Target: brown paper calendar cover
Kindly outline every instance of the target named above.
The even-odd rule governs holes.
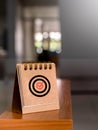
[[[57,86],[56,77],[56,71],[55,64],[53,63],[24,63],[20,64],[17,64],[16,67],[16,71],[15,82],[14,89],[13,100],[12,107],[13,111],[18,112],[22,112],[23,114],[28,113],[37,112],[53,110],[59,109],[59,102]]]

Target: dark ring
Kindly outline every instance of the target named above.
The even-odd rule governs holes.
[[[32,94],[38,97],[42,97],[46,95],[47,95],[50,90],[50,83],[48,79],[44,76],[42,75],[37,75],[32,78],[31,79],[29,82],[29,89]],[[41,77],[43,78],[48,82],[48,91],[47,89],[46,93],[40,95],[33,92],[31,88],[32,84],[31,85],[33,79],[34,80],[35,79],[35,80],[33,83],[33,87],[34,91],[38,93],[39,93],[39,91],[37,92],[38,91],[34,88],[34,83],[38,80],[42,80],[45,84],[45,88],[44,92],[47,88],[46,86],[47,86],[46,82],[42,79],[37,79],[34,78],[39,78]],[[35,91],[35,90],[36,90],[36,91]]]

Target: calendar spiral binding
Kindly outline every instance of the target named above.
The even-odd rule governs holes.
[[[32,70],[39,70],[37,69],[42,70],[48,70],[46,69],[51,70],[52,68],[52,63],[25,63],[24,66],[24,70],[29,70],[27,69]]]

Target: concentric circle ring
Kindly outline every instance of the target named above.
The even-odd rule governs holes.
[[[48,94],[50,90],[50,82],[49,81],[45,76],[41,75],[37,75],[32,78],[31,79],[29,82],[29,89],[32,94],[38,97],[42,97]],[[35,83],[38,81],[42,81],[44,83],[45,87],[42,91],[40,91],[36,90],[35,85]]]

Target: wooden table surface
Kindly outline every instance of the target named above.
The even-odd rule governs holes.
[[[68,80],[64,80],[58,79],[57,82],[59,95],[60,109],[58,110],[49,111],[36,113],[29,114],[25,114],[23,115],[18,113],[14,113],[10,110],[5,112],[1,114],[0,119],[0,130],[13,130],[11,129],[18,130],[32,130],[30,129],[39,130],[57,130],[72,130],[72,109],[71,100],[70,85],[70,81]]]

